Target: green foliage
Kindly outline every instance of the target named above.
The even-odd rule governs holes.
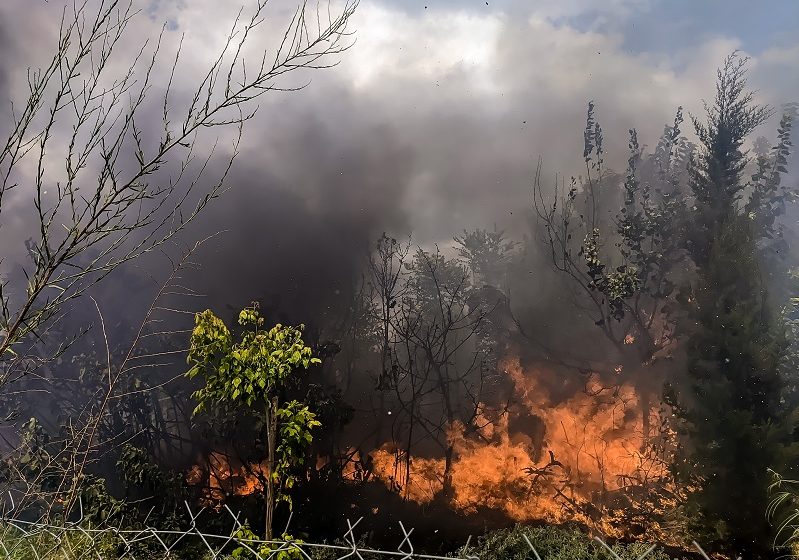
[[[767,518],[775,526],[774,549],[780,551],[785,551],[784,557],[799,558],[799,480],[786,479],[774,471],[770,471],[772,482],[768,489],[771,497],[767,511]]]
[[[275,539],[267,543],[257,543],[258,538],[256,534],[251,530],[246,523],[240,529],[235,532],[234,537],[242,544],[246,544],[246,546],[238,546],[231,553],[231,557],[236,560],[250,560],[258,557],[263,558],[272,558],[276,560],[304,560],[305,556],[299,548],[305,542],[285,533],[278,539]]]
[[[198,537],[188,538],[182,535],[161,533],[158,539],[153,538],[145,531],[145,537],[134,538],[131,532],[124,539],[113,529],[102,529],[93,524],[86,523],[65,528],[54,526],[46,530],[24,533],[14,525],[0,523],[0,547],[3,551],[3,560],[62,560],[84,558],[95,558],[99,560],[115,560],[133,558],[140,560],[164,560],[168,558],[176,560],[213,560],[213,558],[231,558],[227,555],[213,556],[202,539]],[[125,524],[123,530],[144,530],[152,525]],[[164,545],[172,547],[168,554],[164,549]],[[294,556],[291,560],[301,560]]]
[[[777,219],[785,213],[787,203],[796,199],[796,192],[782,181],[782,175],[786,173],[788,160],[792,144],[791,137],[794,123],[797,117],[797,104],[788,104],[781,118],[777,132],[777,142],[769,154],[763,151],[756,156],[756,170],[751,179],[752,192],[744,210],[753,221],[759,237],[763,239],[774,240],[782,238],[782,225]]]
[[[297,479],[292,473],[292,468],[304,464],[305,460],[304,453],[313,440],[312,429],[321,426],[314,413],[309,410],[307,406],[293,399],[277,411],[279,430],[279,439],[273,476],[275,482],[282,481],[282,487],[287,491],[294,487]],[[281,493],[277,499],[292,505],[290,496],[286,493]]]
[[[61,480],[59,471],[50,467],[57,458],[59,447],[36,418],[31,418],[20,426],[20,444],[17,449],[18,453],[9,458],[4,466],[4,479],[13,480],[15,474],[13,470],[18,470],[21,480],[39,480],[40,490],[47,492],[53,490]]]
[[[255,304],[239,312],[238,323],[243,332],[235,338],[223,321],[208,310],[196,315],[188,359],[191,368],[186,375],[191,378],[202,376],[205,380],[205,386],[193,393],[198,402],[194,412],[198,414],[213,405],[219,407],[227,404],[244,405],[257,415],[261,415],[265,433],[264,441],[269,471],[265,489],[266,505],[266,535],[270,536],[272,515],[276,503],[282,501],[292,506],[289,492],[297,482],[296,470],[304,464],[306,452],[313,439],[312,430],[321,424],[305,404],[293,399],[285,404],[280,401],[293,378],[292,372],[321,362],[303,342],[302,329],[278,324],[267,330],[262,329],[264,321]]]
[[[635,344],[640,361],[648,364],[671,337],[680,337],[687,360],[687,376],[677,371],[667,395],[681,438],[673,473],[691,496],[685,507],[697,532],[718,539],[739,552],[763,553],[770,532],[762,514],[766,505],[767,467],[788,466],[795,455],[790,411],[782,375],[788,363],[799,363],[788,350],[783,319],[764,270],[781,270],[773,261],[784,246],[779,218],[795,195],[780,182],[786,168],[793,117],[790,106],[780,123],[777,142],[770,154],[763,148],[751,183],[743,177],[749,161],[744,145],[748,135],[772,113],[769,108],[754,104],[754,94],[746,88],[746,59],[732,53],[719,71],[715,101],[707,106],[706,121],[692,120],[701,145],[694,151],[681,136],[682,110],[678,110],[673,126],[666,128],[653,156],[643,159],[635,130],[630,131],[628,168],[623,184],[623,202],[616,219],[615,239],[596,222],[596,202],[602,177],[601,129],[597,126],[590,103],[585,133],[586,170],[589,174],[587,189],[579,192],[575,180],[561,207],[561,223],[554,222],[555,209],[537,209],[546,222],[555,266],[570,275],[587,291],[599,312],[596,322],[616,344],[631,326],[637,333]],[[572,261],[569,243],[578,197],[585,197],[589,217],[579,216],[585,229],[580,246],[581,261]],[[668,326],[665,337],[650,330],[658,314]],[[615,258],[605,247],[615,240],[623,263],[611,266]],[[648,166],[652,181],[640,180],[641,168]],[[609,318],[623,327],[614,329]],[[687,178],[688,192],[681,185]],[[748,192],[748,203],[740,202]]]
[[[782,310],[782,321],[785,327],[786,347],[781,364],[781,374],[785,382],[783,397],[786,407],[795,408],[799,403],[799,297],[791,297]],[[799,277],[799,270],[792,270],[790,274],[795,283]]]
[[[135,498],[134,502],[140,505],[140,510],[148,510],[148,522],[164,529],[177,529],[187,521],[185,517],[185,507],[181,507],[188,494],[184,476],[179,472],[165,470],[156,463],[145,450],[130,444],[125,444],[116,465],[121,480],[125,486],[128,493],[128,498]]]
[[[113,496],[109,493],[104,479],[89,475],[85,475],[79,487],[79,494],[83,509],[84,518],[87,522],[98,523],[108,522],[113,519],[121,519],[126,510],[125,504]]]
[[[579,180],[573,177],[568,185],[557,185],[552,204],[545,203],[539,174],[535,181],[534,206],[544,228],[551,259],[555,269],[565,274],[585,295],[592,320],[599,326],[606,337],[632,363],[652,363],[655,356],[672,343],[672,333],[658,329],[673,308],[679,289],[679,278],[685,275],[686,268],[683,230],[686,220],[686,198],[681,192],[681,181],[685,179],[687,160],[693,148],[679,130],[683,120],[681,107],[677,111],[673,125],[666,125],[654,153],[644,156],[635,128],[629,131],[629,154],[626,174],[622,177],[603,169],[602,130],[595,119],[593,102],[589,106],[584,136],[586,177]],[[603,204],[618,205],[616,214],[600,209],[600,199]],[[633,344],[624,340],[629,333],[635,333]]]
[[[784,469],[796,464],[791,412],[785,406],[781,367],[787,348],[784,325],[764,277],[760,243],[772,228],[761,219],[753,219],[751,212],[777,203],[774,191],[755,188],[749,214],[738,204],[746,185],[741,175],[748,161],[742,146],[746,136],[771,113],[753,102],[752,93],[745,90],[745,61],[732,54],[719,72],[716,103],[708,108],[707,123],[694,122],[702,147],[691,169],[691,186],[695,199],[687,239],[695,270],[693,298],[686,302],[687,313],[681,326],[686,337],[687,379],[681,379],[682,390],[672,388],[669,398],[681,423],[682,446],[673,469],[679,480],[697,489],[690,497],[690,505],[707,533],[736,552],[759,558],[769,555],[770,530],[763,516],[767,506],[768,468]]]
[[[599,227],[593,227],[584,237],[579,253],[583,258],[588,290],[601,293],[606,316],[618,321],[631,317],[645,325],[657,303],[642,314],[640,306],[642,300],[663,303],[675,294],[676,285],[670,278],[681,257],[679,228],[685,208],[683,198],[679,196],[679,175],[684,162],[679,156],[687,149],[680,128],[683,120],[682,108],[678,108],[673,126],[667,126],[658,144],[658,150],[646,162],[642,162],[642,154],[635,128],[629,131],[629,153],[627,169],[623,184],[623,203],[616,217],[616,245],[622,264],[614,267],[609,266],[610,257],[601,254],[603,240]],[[652,181],[642,181],[640,177],[642,163],[655,168]],[[571,196],[573,201],[577,194],[573,189]],[[589,110],[589,122],[594,114]],[[585,149],[590,154],[590,142]]]
[[[635,128],[630,130],[628,167],[624,182],[624,204],[617,216],[618,247],[626,265],[623,285],[630,288],[625,298],[642,293],[657,301],[664,301],[673,296],[676,286],[672,278],[675,267],[683,258],[680,227],[684,219],[685,206],[684,197],[680,196],[680,176],[685,167],[687,154],[692,148],[681,135],[680,127],[683,121],[682,107],[677,110],[672,126],[666,126],[655,153],[645,163],[650,167],[654,185],[640,180],[641,153]]]
[[[25,535],[14,525],[0,524],[0,542],[4,551],[3,559],[12,560],[35,560],[77,558],[85,558],[116,559],[122,556],[124,548],[123,541],[110,531],[92,534],[83,533],[79,530],[65,530],[60,533],[54,530],[46,531],[31,535]],[[148,558],[137,554],[137,558]]]
[[[303,325],[298,328],[278,324],[268,330],[261,330],[264,321],[254,306],[240,311],[237,323],[245,329],[237,343],[223,321],[208,310],[196,315],[187,362],[192,366],[186,375],[191,379],[201,374],[207,384],[192,395],[198,402],[195,413],[199,413],[211,403],[236,402],[251,407],[267,401],[271,393],[286,383],[291,373],[299,367],[305,368],[322,361],[311,356],[312,350],[303,344],[302,335]]]
[[[527,541],[532,544],[539,556],[545,560],[627,560],[637,559],[648,550],[649,546],[643,543],[617,544],[612,546],[612,553],[600,543],[578,530],[548,526],[544,527],[527,527],[519,525],[512,528],[492,532],[478,539],[477,545],[465,547],[458,551],[459,557],[478,557],[482,560],[529,560],[535,557]],[[661,550],[654,550],[645,557],[652,560],[668,560],[669,556]]]
[[[587,274],[590,279],[587,285],[590,290],[598,291],[606,297],[611,317],[620,321],[625,315],[625,301],[636,294],[639,286],[637,269],[632,266],[622,265],[608,272],[605,265],[600,258],[599,251],[600,234],[599,229],[594,228],[585,238],[580,252],[585,262]]]
[[[779,125],[777,144],[770,150],[759,142],[757,168],[750,182],[743,176],[750,161],[745,146],[748,135],[771,115],[771,109],[756,104],[746,85],[746,59],[733,52],[719,69],[715,100],[707,105],[706,120],[692,119],[700,143],[696,150],[681,134],[682,109],[678,109],[673,126],[667,125],[654,153],[644,157],[635,129],[630,131],[628,167],[619,194],[620,209],[615,218],[615,230],[601,218],[609,212],[597,212],[599,196],[615,195],[602,178],[602,134],[590,103],[584,133],[587,178],[581,183],[573,178],[568,192],[547,207],[538,188],[534,207],[544,223],[553,264],[585,292],[593,319],[626,360],[648,367],[663,359],[686,358],[687,371],[669,367],[667,399],[674,416],[669,423],[679,430],[679,450],[672,466],[681,497],[690,494],[689,502],[678,504],[694,523],[695,535],[708,535],[737,552],[766,556],[770,532],[763,516],[766,504],[767,468],[797,468],[793,407],[799,399],[785,388],[785,375],[799,362],[797,313],[786,305],[790,290],[777,291],[773,277],[788,278],[786,263],[776,262],[786,253],[780,220],[787,203],[797,198],[780,177],[786,173],[796,107],[789,106]],[[574,245],[579,245],[579,259],[574,259]],[[634,334],[629,343],[624,335]]]
[[[754,103],[754,91],[747,90],[746,67],[748,59],[733,53],[725,59],[723,67],[719,69],[714,103],[707,105],[706,122],[700,122],[697,116],[693,118],[694,127],[702,148],[692,160],[690,168],[690,187],[695,200],[695,209],[689,242],[689,249],[697,265],[703,267],[710,255],[711,245],[718,227],[741,198],[747,185],[741,178],[749,160],[743,145],[749,134],[772,114],[772,109]]]

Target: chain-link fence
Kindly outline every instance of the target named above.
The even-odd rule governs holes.
[[[363,517],[354,522],[346,520],[347,530],[334,544],[307,542],[290,538],[267,540],[257,538],[240,519],[240,515],[225,506],[221,512],[204,510],[195,511],[186,503],[189,522],[185,529],[169,530],[145,525],[139,528],[122,528],[123,522],[116,526],[99,526],[86,522],[81,512],[77,520],[57,524],[33,520],[27,520],[15,515],[14,507],[0,515],[0,559],[30,560],[87,560],[94,557],[103,560],[160,560],[170,558],[200,560],[404,560],[480,560],[480,556],[467,553],[446,556],[426,554],[415,550],[412,540],[413,529],[399,521],[399,545],[394,549],[381,549],[368,547],[360,537],[358,529]],[[599,538],[594,538],[609,560],[653,560],[657,545],[650,546],[634,556],[621,556],[615,549]],[[225,516],[230,529],[225,533],[212,533],[201,530],[199,521],[202,515]],[[541,554],[529,537],[523,533],[522,537],[528,548],[527,557],[537,560],[547,560],[546,554]],[[694,541],[696,557],[711,560],[707,553]],[[469,540],[459,550],[470,551]]]

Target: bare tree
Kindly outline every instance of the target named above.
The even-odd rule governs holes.
[[[400,309],[398,305],[402,300],[407,289],[404,279],[404,267],[411,245],[411,240],[401,242],[383,233],[377,243],[375,251],[369,255],[369,279],[372,313],[379,330],[378,350],[380,354],[380,368],[377,381],[377,403],[372,403],[375,414],[374,447],[379,447],[383,442],[386,412],[386,393],[392,386],[392,382],[395,377],[396,361],[393,356],[395,351],[394,330]]]
[[[406,243],[400,243],[395,239],[389,237],[384,233],[378,241],[376,251],[369,256],[369,266],[371,274],[371,286],[377,310],[381,338],[380,345],[381,362],[382,368],[378,382],[378,388],[384,388],[391,380],[392,326],[399,310],[397,305],[405,295],[407,287],[403,282],[403,268],[410,249],[410,240]]]
[[[14,111],[10,134],[0,149],[0,219],[9,212],[9,197],[32,198],[37,232],[27,244],[29,261],[21,266],[25,280],[18,282],[6,277],[0,281],[0,387],[29,374],[63,352],[71,340],[54,340],[50,330],[63,319],[69,304],[121,265],[165,245],[199,215],[225,188],[225,179],[237,154],[244,124],[255,115],[257,99],[268,92],[300,89],[283,81],[290,72],[334,66],[333,58],[351,46],[349,22],[358,0],[346,0],[337,12],[308,7],[304,2],[298,7],[273,53],[263,52],[255,61],[245,59],[244,53],[265,18],[266,1],[255,1],[248,19],[239,13],[222,48],[195,85],[194,92],[181,107],[173,103],[174,78],[183,60],[180,46],[171,58],[169,77],[157,106],[150,99],[165,31],[153,40],[146,40],[123,72],[115,74],[120,46],[137,14],[132,0],[75,0],[63,13],[55,52],[46,67],[28,74],[28,95],[20,111]],[[211,129],[232,129],[233,137],[220,174],[207,176],[221,137],[206,139]],[[147,112],[155,106],[160,107],[161,131],[154,139],[144,131]],[[63,170],[53,164],[53,158],[62,159]]]
[[[399,472],[397,478],[407,489],[411,481],[411,465],[413,449],[421,442],[431,443],[440,449],[445,462],[442,478],[442,489],[445,500],[453,496],[452,474],[455,449],[449,432],[460,424],[466,429],[473,428],[478,415],[483,387],[483,370],[480,366],[481,355],[477,340],[485,310],[470,305],[470,271],[456,261],[448,259],[439,252],[429,253],[419,247],[410,262],[406,262],[407,250],[394,244],[382,247],[387,250],[378,254],[377,278],[384,288],[379,301],[384,314],[385,349],[383,353],[388,365],[382,389],[393,392],[393,400],[399,408],[399,414],[393,415],[392,440],[399,451],[395,459]]]

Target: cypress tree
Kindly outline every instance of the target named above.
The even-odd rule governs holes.
[[[743,145],[747,136],[770,116],[770,110],[753,102],[753,92],[746,90],[746,60],[733,53],[719,70],[714,104],[708,106],[706,123],[693,118],[701,147],[690,168],[694,204],[692,219],[686,222],[687,249],[696,271],[684,327],[688,365],[683,394],[676,396],[676,412],[684,421],[684,448],[675,469],[680,478],[695,488],[690,500],[695,519],[707,533],[747,557],[768,557],[770,530],[764,515],[767,506],[768,468],[780,468],[790,441],[787,415],[780,403],[783,386],[779,368],[786,346],[780,318],[762,275],[757,229],[752,218],[739,202],[748,186],[742,175],[749,160]]]
[[[690,392],[682,415],[687,424],[686,457],[681,465],[683,478],[695,483],[699,489],[691,497],[698,522],[734,550],[752,555],[768,550],[770,529],[764,516],[767,504],[768,468],[779,468],[785,442],[784,420],[780,404],[782,383],[779,373],[780,361],[785,347],[783,334],[761,277],[751,223],[745,216],[732,215],[726,217],[709,245],[708,257],[696,289],[692,316],[694,325],[687,343],[688,369]]]

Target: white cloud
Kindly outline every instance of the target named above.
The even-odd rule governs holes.
[[[393,80],[439,82],[454,74],[467,73],[474,87],[488,92],[493,91],[493,65],[497,59],[496,47],[503,24],[504,17],[498,14],[482,16],[464,11],[444,12],[437,10],[426,11],[421,17],[414,17],[400,11],[388,9],[375,4],[367,4],[360,8],[355,21],[358,32],[357,45],[345,58],[341,71],[347,75],[356,89],[366,89]]]
[[[622,31],[625,20],[650,8],[648,0],[521,2],[506,11],[436,7],[410,12],[375,1],[363,0],[353,22],[358,40],[337,68],[313,75],[310,89],[299,93],[270,96],[264,100],[261,113],[250,129],[257,142],[247,145],[242,164],[276,170],[285,187],[312,200],[327,200],[319,195],[329,181],[315,173],[313,158],[326,158],[327,154],[306,154],[302,134],[314,134],[308,123],[336,139],[327,149],[332,155],[366,143],[375,162],[383,141],[393,150],[407,147],[410,178],[401,204],[413,229],[426,239],[443,239],[459,228],[518,220],[529,203],[529,179],[536,156],[543,155],[548,172],[579,173],[586,102],[595,99],[598,117],[604,126],[608,162],[618,168],[624,166],[628,127],[638,127],[640,141],[652,145],[679,105],[701,115],[701,98],[712,98],[715,69],[727,53],[746,45],[737,37],[716,35],[706,39],[698,48],[629,52]],[[137,24],[130,45],[155,32],[163,20],[175,21],[178,31],[167,31],[164,53],[172,53],[180,34],[185,32],[184,59],[177,88],[189,89],[219,50],[235,14],[228,2],[161,0]],[[752,60],[752,81],[762,100],[772,104],[793,100],[799,90],[799,45],[768,49]],[[275,45],[295,3],[291,0],[269,3],[267,20],[259,30],[252,51]],[[58,10],[53,4],[38,8],[12,32],[21,36],[53,32]],[[0,5],[0,11],[9,21],[17,10],[27,9],[27,2],[16,0]],[[28,55],[38,60],[52,42],[42,41]],[[346,165],[358,166],[357,158],[348,157]]]

